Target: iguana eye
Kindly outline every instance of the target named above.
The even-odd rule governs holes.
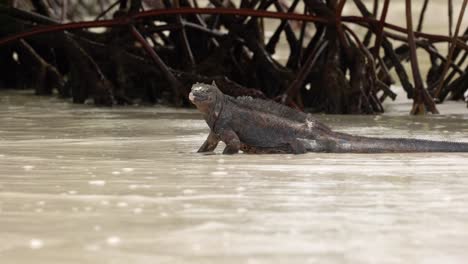
[[[196,91],[201,91],[202,87],[193,87],[193,90]]]

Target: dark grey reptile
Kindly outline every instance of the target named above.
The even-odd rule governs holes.
[[[207,139],[198,151],[205,152],[213,151],[221,140],[226,144],[223,154],[233,154],[241,150],[245,153],[293,153],[297,154],[309,152],[374,153],[397,152],[468,152],[468,143],[434,141],[426,140],[402,138],[373,138],[346,134],[333,131],[328,127],[315,119],[310,115],[271,101],[246,97],[234,98],[224,94],[217,88],[216,84],[207,84],[195,83],[192,88],[189,98],[203,115],[211,131]]]

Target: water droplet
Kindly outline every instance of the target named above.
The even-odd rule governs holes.
[[[111,236],[106,239],[107,244],[112,245],[110,246],[115,246],[121,243],[121,241],[120,237],[116,236]]]
[[[187,194],[186,195],[190,194],[194,194],[195,192],[195,190],[189,189],[184,189],[183,192],[183,194]]]
[[[147,189],[152,187],[151,185],[143,184],[131,184],[127,187],[132,190],[144,188]]]
[[[35,166],[30,165],[26,165],[22,167],[24,168],[23,169],[27,171],[32,171],[30,170],[34,169]]]
[[[89,185],[100,186],[104,186],[106,183],[106,181],[102,180],[90,180],[92,181],[88,181]]]
[[[38,239],[32,239],[29,241],[29,245],[31,249],[39,249],[43,247],[43,243],[44,244],[42,240]]]
[[[216,171],[209,173],[214,176],[221,176],[229,174],[225,171]]]
[[[120,207],[127,207],[128,205],[128,203],[124,202],[121,202],[117,203],[117,206]]]

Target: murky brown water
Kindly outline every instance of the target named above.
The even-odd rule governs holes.
[[[127,263],[321,263],[466,263],[468,254],[468,154],[431,153],[427,154],[338,154],[274,155],[203,155],[195,153],[209,131],[196,111],[164,108],[124,108],[102,109],[69,104],[56,99],[32,97],[26,93],[0,92],[0,264]],[[463,105],[449,102],[438,108],[447,116],[407,117],[411,104],[401,100],[386,107],[389,114],[382,116],[318,116],[321,120],[342,131],[371,136],[410,137],[468,141],[468,111]],[[447,34],[445,1],[431,2],[425,22],[425,32]],[[388,22],[404,25],[404,7],[401,1],[392,1]],[[414,1],[415,22],[421,1]],[[462,1],[454,1],[456,16]],[[279,49],[277,56],[284,59],[287,55]],[[354,8],[344,10],[348,14],[357,13]],[[424,53],[419,60],[428,63]],[[438,47],[446,51],[446,44]]]
[[[0,104],[0,264],[36,263],[41,264],[66,263],[365,263],[465,263],[468,258],[468,154],[356,154],[256,155],[202,155],[195,152],[209,131],[196,111],[161,108],[125,108],[99,109],[65,103],[56,99],[31,97],[33,95],[1,92]],[[460,109],[464,115],[413,117],[397,115],[408,111],[407,104],[394,104],[389,116],[323,116],[318,118],[343,131],[375,136],[405,136],[468,141],[468,113],[461,105],[444,105],[448,109]]]

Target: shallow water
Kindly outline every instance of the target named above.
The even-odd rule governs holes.
[[[0,100],[0,263],[234,263],[464,263],[468,257],[468,154],[338,154],[272,155],[203,155],[195,153],[207,134],[208,128],[195,110],[182,110],[159,107],[100,109],[66,103],[57,99],[32,97],[26,93],[3,93]],[[318,116],[321,120],[342,131],[372,136],[411,137],[467,141],[468,115],[462,105],[444,105],[448,110],[458,109],[462,114],[445,116],[407,117],[408,103],[392,105],[390,116]]]

